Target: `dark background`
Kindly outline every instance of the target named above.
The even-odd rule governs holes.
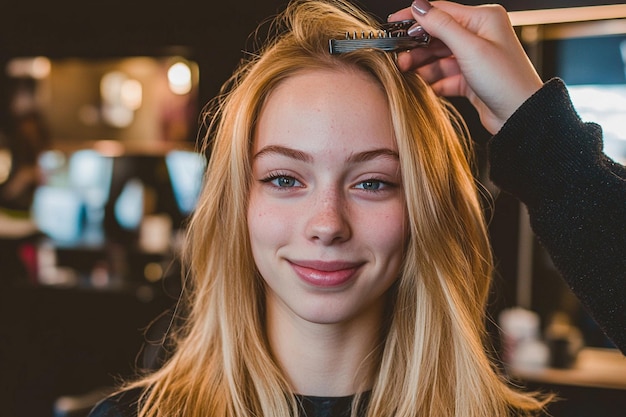
[[[103,58],[145,55],[168,55],[179,53],[197,62],[200,68],[200,106],[211,99],[250,46],[249,36],[261,22],[281,9],[287,2],[282,0],[244,0],[223,2],[190,0],[162,2],[142,0],[76,1],[25,0],[5,2],[0,11],[0,69],[13,57],[42,55],[54,58]],[[171,297],[158,296],[148,302],[140,299],[132,292],[118,293],[21,287],[8,290],[10,282],[17,278],[0,269],[0,417],[51,417],[53,400],[62,394],[80,394],[98,386],[112,384],[117,376],[130,374],[136,355],[143,342],[141,331],[153,317],[172,303]],[[514,296],[508,279],[516,274],[517,222],[519,206],[515,200],[501,195],[496,204],[496,214],[491,223],[493,243],[499,263],[500,275],[495,284],[502,287],[494,306]],[[609,1],[510,0],[500,2],[509,10],[621,3]],[[410,5],[410,0],[362,0],[360,4],[383,19],[390,13]],[[485,135],[472,112],[461,100],[456,103],[468,119],[471,130],[478,136]],[[0,76],[0,129],[6,118],[7,85],[5,77]],[[466,4],[486,3],[466,0]],[[600,398],[596,396],[587,401],[591,403]]]
[[[201,71],[200,99],[203,104],[214,95],[242,56],[241,50],[246,49],[248,36],[263,20],[277,12],[286,4],[285,0],[234,0],[224,1],[202,0],[160,1],[136,0],[81,1],[73,0],[27,0],[5,2],[0,13],[0,61],[17,56],[82,57],[100,57],[166,54],[174,48],[182,48],[188,55],[199,63]],[[564,0],[508,0],[499,2],[509,10],[620,3],[616,1]],[[383,19],[390,13],[410,5],[410,0],[361,0],[360,5]],[[464,1],[468,4],[488,3],[484,1]]]

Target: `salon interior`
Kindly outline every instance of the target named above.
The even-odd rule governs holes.
[[[4,5],[0,20],[0,307],[0,417],[79,417],[112,389],[119,379],[158,359],[162,331],[147,327],[152,320],[173,306],[181,288],[181,268],[177,259],[187,219],[194,209],[210,154],[197,146],[203,134],[202,107],[214,97],[246,51],[254,48],[249,34],[286,3],[278,0],[219,2],[184,0],[177,2],[119,1],[99,2],[25,0]],[[549,408],[554,417],[614,417],[626,415],[626,358],[612,345],[570,292],[531,233],[526,213],[515,199],[497,191],[479,169],[477,173],[493,196],[494,204],[486,208],[497,266],[489,312],[493,349],[506,373],[519,385],[556,393],[560,399]],[[626,164],[626,5],[609,1],[503,0],[520,39],[544,80],[557,76],[564,79],[582,119],[599,122],[604,128],[606,153]],[[382,20],[391,12],[409,5],[403,0],[362,0],[359,4]],[[479,143],[489,136],[466,101],[452,98]]]

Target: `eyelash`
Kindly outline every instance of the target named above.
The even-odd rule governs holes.
[[[370,189],[360,188],[358,189],[362,189],[365,191],[375,193],[383,192],[387,190],[392,187],[393,187],[393,184],[383,180],[375,178],[370,178],[363,181],[361,181],[356,185],[363,185],[367,183],[374,183],[379,185],[379,188],[375,189]]]
[[[262,179],[261,180],[262,183],[268,184],[273,187],[277,189],[286,189],[295,188],[295,186],[289,187],[282,187],[278,185],[273,183],[275,181],[282,178],[292,180],[299,183],[301,182],[291,175],[289,175],[282,173],[278,172],[276,173],[272,173],[270,174],[266,177]]]

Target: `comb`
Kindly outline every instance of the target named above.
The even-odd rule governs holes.
[[[409,36],[407,30],[417,22],[414,20],[403,20],[403,21],[384,23],[381,29],[375,32],[371,31],[366,34],[363,30],[360,34],[355,31],[354,33],[346,32],[345,39],[331,39],[329,42],[329,49],[331,54],[340,54],[354,51],[360,49],[375,49],[390,52],[404,51],[420,47],[428,46],[431,36],[425,32],[418,36]]]

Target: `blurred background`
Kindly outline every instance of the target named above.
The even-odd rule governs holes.
[[[3,5],[0,21],[0,417],[79,416],[114,386],[119,377],[131,376],[137,367],[158,366],[160,330],[146,339],[144,332],[154,318],[172,308],[180,288],[180,267],[176,258],[186,221],[194,209],[208,155],[198,152],[197,139],[202,136],[201,112],[254,43],[249,36],[265,19],[281,10],[287,1],[271,0],[149,2],[145,0],[96,2],[26,0]],[[495,204],[486,207],[498,267],[489,314],[495,355],[502,358],[503,368],[522,385],[557,392],[562,399],[549,410],[557,417],[622,417],[626,408],[626,359],[615,350],[565,286],[530,231],[526,213],[514,199],[491,186],[481,170],[478,174],[492,192]],[[626,4],[608,1],[509,0],[500,2],[509,10],[518,35],[544,80],[557,76],[565,80],[582,118],[603,125],[606,151],[619,162],[626,163]],[[359,4],[384,20],[388,14],[411,4],[406,0],[361,0]],[[468,121],[471,132],[480,144],[489,138],[468,103],[461,99],[451,99]]]

